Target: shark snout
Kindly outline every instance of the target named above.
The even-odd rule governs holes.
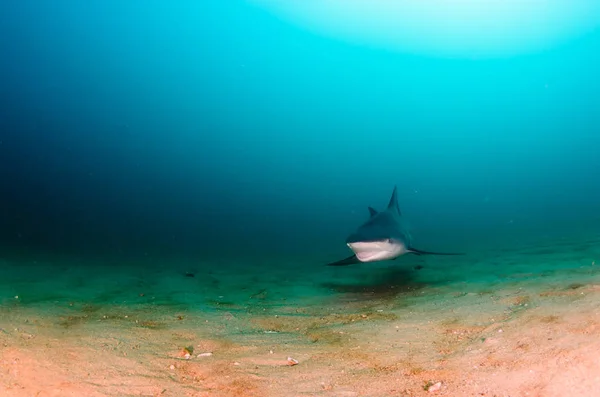
[[[347,237],[346,244],[365,243],[375,244],[378,243],[382,244],[386,242],[390,242],[391,239],[384,234],[382,235],[378,235],[366,236],[359,233],[354,233]]]

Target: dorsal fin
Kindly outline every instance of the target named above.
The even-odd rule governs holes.
[[[388,210],[393,209],[399,214],[397,215],[401,215],[401,213],[400,209],[398,205],[397,194],[397,186],[395,186],[391,197],[387,208]]]
[[[378,211],[374,209],[375,208],[369,206],[368,208],[370,215],[371,218],[377,215],[378,213]]]

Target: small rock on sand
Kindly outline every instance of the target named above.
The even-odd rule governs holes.
[[[438,382],[430,386],[427,390],[430,393],[435,393],[441,390],[442,382]]]

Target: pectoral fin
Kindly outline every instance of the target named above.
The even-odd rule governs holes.
[[[327,266],[346,266],[359,263],[361,262],[359,261],[355,254],[351,256],[346,258],[332,263],[327,264]]]
[[[412,253],[418,255],[444,255],[448,256],[465,255],[465,253],[447,253],[433,252],[420,250],[413,248],[409,248],[407,252]]]

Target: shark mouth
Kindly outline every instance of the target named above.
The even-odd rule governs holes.
[[[379,256],[380,252],[376,251],[364,251],[360,252],[357,252],[356,255],[357,259],[358,259],[362,262],[367,262],[377,260],[376,258]]]
[[[389,243],[387,244],[387,240],[383,241],[363,242],[358,242],[348,243],[349,248],[355,253],[357,259],[362,262],[368,262],[379,261],[388,259],[392,259],[398,255],[394,251],[390,249]]]

